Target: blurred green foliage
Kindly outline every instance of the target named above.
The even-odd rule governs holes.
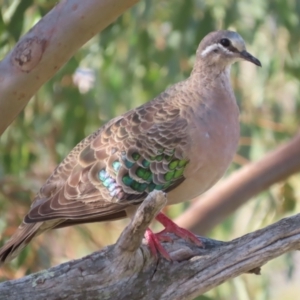
[[[300,1],[272,0],[235,1],[231,0],[186,0],[156,1],[144,0],[120,17],[117,21],[91,40],[48,82],[38,92],[1,138],[0,151],[0,221],[1,243],[12,234],[26,213],[35,194],[56,166],[79,141],[110,119],[153,98],[168,86],[187,77],[193,64],[196,48],[202,37],[212,30],[229,28],[238,31],[245,40],[249,51],[261,60],[263,68],[259,69],[246,62],[234,65],[232,72],[232,81],[241,111],[241,139],[239,151],[228,174],[248,162],[261,158],[264,154],[290,138],[297,132],[300,112],[300,49]],[[124,226],[124,221],[86,225],[49,232],[34,240],[15,261],[0,270],[1,278],[15,278],[94,251],[107,244],[113,243]],[[271,223],[285,215],[299,210],[300,177],[296,174],[286,182],[275,185],[239,210],[236,214],[214,229],[210,236],[225,240],[233,238]],[[283,299],[296,299],[296,281],[300,279],[299,262],[299,255],[289,255],[268,264],[259,280],[249,275],[241,276],[196,299]],[[0,0],[0,58],[4,57],[12,48],[21,35],[26,32],[55,5],[56,1],[36,0]],[[182,204],[168,209],[172,216],[179,214],[188,204]]]

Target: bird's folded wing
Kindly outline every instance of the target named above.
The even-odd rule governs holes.
[[[24,221],[28,223],[57,219],[85,220],[96,217],[113,215],[124,210],[130,205],[140,203],[148,193],[155,189],[169,191],[179,184],[184,180],[183,171],[189,159],[184,155],[187,144],[187,120],[181,116],[181,111],[166,98],[173,96],[164,92],[156,99],[111,121],[76,146],[72,151],[56,169],[41,189]]]

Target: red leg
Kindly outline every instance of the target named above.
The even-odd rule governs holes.
[[[203,247],[203,243],[191,232],[183,228],[182,228],[175,224],[175,223],[162,213],[160,213],[156,216],[156,220],[162,224],[165,228],[164,230],[156,234],[156,238],[158,238],[158,240],[163,239],[167,236],[163,235],[168,232],[173,233],[179,237],[187,241],[193,242],[195,244]]]

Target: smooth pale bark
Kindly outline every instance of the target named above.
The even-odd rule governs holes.
[[[200,248],[175,238],[173,243],[163,243],[164,247],[169,251],[175,262],[169,262],[163,259],[156,259],[150,255],[148,247],[141,244],[144,233],[150,222],[165,204],[166,200],[164,193],[160,192],[152,192],[140,207],[135,217],[121,235],[117,243],[82,259],[72,261],[52,268],[17,280],[9,281],[0,284],[0,291],[1,299],[88,299],[129,299],[134,300],[149,299],[160,299],[173,300],[192,299],[229,279],[237,276],[245,272],[259,274],[260,267],[272,259],[289,251],[299,249],[300,245],[300,215],[284,219],[270,226],[229,242],[224,242],[201,238],[205,248]]]
[[[30,99],[44,83],[50,79],[72,56],[79,48],[95,35],[109,25],[126,10],[139,1],[137,0],[64,0],[59,3],[31,29],[28,33],[23,36],[13,49],[0,63],[0,112],[1,116],[0,121],[0,136],[26,105]]]
[[[256,162],[250,163],[234,173],[215,187],[202,196],[195,202],[182,214],[175,220],[178,225],[189,229],[193,232],[199,234],[205,234],[215,226],[223,221],[227,217],[238,209],[242,205],[254,196],[276,183],[281,181],[296,173],[300,172],[300,134],[297,134],[292,140],[266,155],[260,160]]]

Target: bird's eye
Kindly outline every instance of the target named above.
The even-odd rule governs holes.
[[[220,44],[225,47],[229,47],[230,45],[231,44],[229,39],[225,38],[224,38],[220,40]]]

